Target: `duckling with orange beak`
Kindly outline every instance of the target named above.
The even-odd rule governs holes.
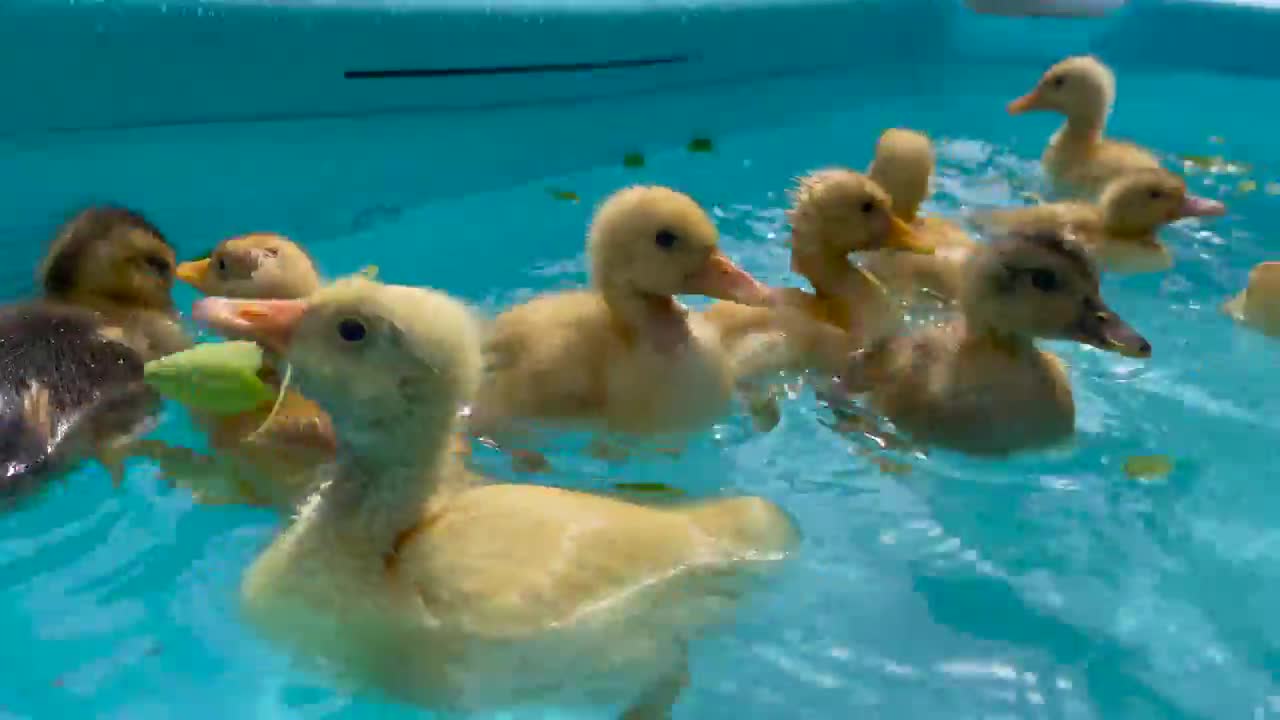
[[[1250,272],[1247,287],[1229,301],[1223,305],[1223,311],[1238,322],[1273,338],[1280,338],[1280,262],[1272,261],[1258,264]]]
[[[1104,189],[1098,203],[1074,202],[1049,203],[1031,207],[993,211],[978,217],[980,223],[1007,231],[1014,229],[1029,232],[1040,230],[1069,230],[1087,249],[1103,271],[1120,273],[1141,273],[1164,271],[1173,265],[1173,259],[1158,237],[1158,230],[1165,225],[1185,218],[1220,216],[1226,211],[1221,202],[1198,197],[1187,192],[1185,181],[1174,173],[1161,169],[1133,171],[1114,180]]]
[[[675,294],[697,294],[755,305],[771,303],[772,292],[731,261],[718,247],[719,233],[709,215],[689,196],[662,186],[632,186],[616,192],[597,209],[588,234],[587,247],[591,268],[591,289],[544,294],[500,314],[491,324],[487,341],[488,372],[472,412],[471,427],[476,434],[491,437],[509,433],[519,422],[532,420],[633,437],[682,436],[709,426],[731,409],[734,379],[729,353],[716,328],[675,300]]]
[[[827,375],[840,369],[848,353],[901,328],[902,310],[875,278],[854,264],[850,257],[883,249],[921,253],[932,253],[932,245],[918,237],[914,230],[893,213],[893,204],[888,194],[866,175],[842,168],[828,168],[799,179],[788,214],[792,227],[792,269],[810,281],[813,292],[795,288],[777,291],[778,302],[772,307],[752,307],[730,302],[717,303],[704,312],[704,317],[718,329],[734,352],[736,373],[743,382],[771,371],[815,371]]]
[[[190,489],[201,502],[217,504],[246,504],[273,507],[285,513],[293,510],[309,490],[307,470],[317,464],[331,460],[336,449],[331,422],[321,408],[292,388],[282,387],[280,373],[268,354],[260,378],[284,395],[251,410],[225,416],[189,410],[195,421],[207,431],[212,457],[156,440],[139,440],[129,447],[130,452],[154,460],[176,484]],[[321,286],[320,277],[309,255],[297,244],[283,236],[267,233],[254,233],[224,240],[204,259],[182,263],[177,267],[177,276],[206,295],[246,299],[295,299],[308,296]]]

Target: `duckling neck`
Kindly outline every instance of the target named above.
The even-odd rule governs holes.
[[[1081,110],[1067,115],[1067,119],[1060,132],[1060,137],[1071,143],[1091,144],[1100,140],[1105,130],[1106,124],[1106,109],[1089,108],[1085,110]]]
[[[1001,354],[1011,357],[1018,357],[1029,351],[1034,350],[1034,343],[1031,338],[999,329],[984,323],[968,320],[965,325],[964,339],[961,346],[963,350],[971,352],[993,350]]]
[[[820,298],[840,298],[855,297],[862,298],[873,296],[882,289],[870,275],[853,264],[846,255],[823,255],[795,253],[792,259],[792,269],[807,278]]]
[[[1127,221],[1117,214],[1104,209],[1103,214],[1103,230],[1108,237],[1116,239],[1138,242],[1154,242],[1158,225],[1148,222],[1136,222]]]
[[[405,422],[405,418],[389,418],[382,422],[369,418],[360,420],[333,418],[336,434],[339,439],[337,476],[328,488],[325,506],[339,523],[353,524],[377,546],[391,552],[397,537],[414,528],[421,518],[425,507],[449,491],[462,469],[456,456],[448,450],[450,441],[457,429],[456,414],[446,418],[436,417],[422,423]]]
[[[602,286],[600,290],[609,309],[616,329],[629,342],[645,339],[660,349],[668,350],[677,348],[684,344],[690,336],[687,312],[673,297],[645,293],[632,289],[615,286]]]

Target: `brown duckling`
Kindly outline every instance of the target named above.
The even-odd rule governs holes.
[[[29,494],[57,470],[95,456],[109,466],[118,479],[121,470],[118,446],[143,431],[160,407],[159,398],[142,383],[143,360],[185,348],[190,342],[178,323],[169,294],[173,281],[174,253],[162,234],[139,213],[123,208],[94,207],[81,212],[59,230],[40,266],[39,278],[45,298],[0,309],[0,422],[8,434],[0,464],[5,469],[0,495],[11,500]]]
[[[1028,232],[1040,230],[1070,230],[1089,251],[1101,269],[1108,272],[1135,273],[1162,271],[1172,266],[1172,257],[1157,236],[1158,230],[1166,224],[1188,217],[1220,216],[1226,211],[1222,203],[1188,194],[1184,179],[1164,169],[1135,170],[1117,178],[1107,185],[1097,203],[1075,202],[1050,203],[1032,207],[993,211],[981,217],[979,222],[1008,231],[1014,228]]]
[[[339,441],[337,462],[314,471],[319,489],[247,570],[240,592],[246,618],[293,657],[322,665],[352,684],[442,712],[477,712],[524,705],[625,706],[624,720],[667,719],[688,677],[686,643],[729,615],[745,592],[789,555],[798,540],[796,529],[781,509],[759,498],[722,499],[674,507],[653,507],[548,486],[474,483],[449,446],[461,423],[456,409],[469,401],[482,381],[481,331],[466,306],[442,293],[354,278],[324,288],[305,300],[243,301],[209,298],[197,302],[195,316],[227,333],[249,337],[284,354],[301,389],[331,412]]]
[[[903,337],[891,338],[853,356],[841,384],[848,391],[868,394],[871,407],[918,441],[977,455],[1000,455],[1057,444],[1074,434],[1075,410],[1070,381],[1059,358],[1035,346],[1036,338],[1070,340],[1132,357],[1149,357],[1151,345],[1109,308],[1101,297],[1097,272],[1085,248],[1060,231],[1009,235],[975,247],[964,270],[965,285],[958,300],[963,316],[941,327],[929,327]]]

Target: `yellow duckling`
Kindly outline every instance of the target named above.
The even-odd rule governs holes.
[[[1058,112],[1066,116],[1066,123],[1051,139],[1042,157],[1043,166],[1058,193],[1072,197],[1096,198],[1109,181],[1128,172],[1161,168],[1161,163],[1150,151],[1132,143],[1104,137],[1108,116],[1115,99],[1115,76],[1109,68],[1094,57],[1078,56],[1065,59],[1049,69],[1031,92],[1008,104],[1008,113],[1017,114],[1038,110]]]
[[[945,218],[919,215],[920,206],[929,195],[935,160],[932,143],[925,134],[906,129],[888,129],[879,138],[868,175],[890,194],[895,215],[911,226],[918,237],[935,247],[934,254],[876,253],[861,260],[861,264],[895,294],[908,301],[922,289],[936,296],[949,300],[954,299],[959,287],[958,270],[975,242],[958,224]]]
[[[194,419],[207,433],[212,455],[205,455],[157,440],[141,439],[126,446],[130,454],[149,458],[162,467],[166,476],[192,491],[201,502],[261,505],[287,512],[295,509],[308,492],[312,467],[332,459],[337,447],[327,413],[292,388],[285,388],[283,397],[247,412],[224,416],[190,411]],[[223,240],[207,258],[178,265],[177,276],[205,294],[248,299],[292,299],[308,296],[320,286],[320,278],[311,259],[298,244],[275,234],[257,233]],[[268,361],[262,375],[267,385],[280,390],[281,378],[274,362]]]
[[[1223,311],[1239,322],[1272,337],[1280,338],[1280,262],[1271,261],[1261,263],[1255,266],[1250,273],[1247,287],[1223,306]]]
[[[1156,235],[1163,225],[1185,218],[1223,215],[1226,209],[1223,203],[1190,195],[1182,178],[1164,169],[1135,171],[1114,180],[1104,189],[1098,203],[1074,202],[1050,203],[1032,207],[995,211],[985,215],[981,222],[1007,230],[1015,228],[1025,231],[1050,230],[1070,230],[1084,245],[1103,271],[1125,273],[1161,272],[1172,266],[1172,257]]]
[[[223,240],[207,258],[183,263],[177,269],[178,277],[206,295],[248,299],[293,299],[305,297],[319,288],[320,278],[310,257],[297,243],[274,233],[253,233]]]
[[[692,432],[709,425],[729,410],[734,382],[729,359],[716,329],[685,309],[673,295],[697,294],[755,305],[770,302],[771,292],[733,262],[718,248],[718,231],[707,213],[689,196],[662,186],[636,186],[617,191],[597,209],[587,239],[592,289],[545,294],[502,313],[492,322],[485,347],[488,373],[470,417],[473,433],[492,437],[509,429],[515,421],[538,419],[639,436]]]
[[[357,277],[333,284],[304,301],[235,301],[210,297],[197,303],[195,316],[226,332],[252,337],[285,355],[301,388],[331,412],[340,444],[338,461],[315,474],[322,487],[246,572],[241,589],[246,618],[294,657],[321,662],[351,684],[443,712],[476,712],[523,705],[625,705],[624,720],[666,719],[687,679],[686,643],[729,614],[743,592],[793,551],[798,533],[785,513],[765,500],[747,497],[673,507],[642,506],[607,497],[527,484],[474,484],[448,445],[459,427],[458,407],[470,399],[482,380],[481,331],[463,304],[437,291],[385,285]]]
[[[752,307],[730,302],[714,304],[703,316],[720,330],[726,343],[733,347],[738,377],[748,377],[771,370],[812,370],[829,373],[840,370],[849,352],[896,331],[902,326],[902,312],[877,280],[853,264],[850,255],[890,248],[921,253],[931,252],[932,246],[918,238],[907,224],[894,215],[888,194],[865,175],[842,168],[828,168],[799,179],[788,214],[792,228],[792,269],[810,281],[814,292],[793,288],[776,291],[777,302],[771,307]]]
[[[1035,338],[1071,340],[1133,357],[1149,357],[1151,345],[1107,307],[1101,296],[1097,271],[1084,248],[1061,233],[1041,232],[999,238],[990,244],[977,244],[966,266],[965,285],[958,300],[964,316],[941,327],[930,327],[905,337],[892,338],[854,356],[842,383],[845,390],[869,394],[871,406],[917,440],[973,454],[999,455],[1046,446],[1069,438],[1074,432],[1074,403],[1069,379],[1059,359],[1035,346]]]

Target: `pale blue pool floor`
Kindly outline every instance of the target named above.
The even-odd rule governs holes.
[[[999,463],[936,452],[905,475],[886,474],[819,422],[830,416],[806,391],[785,406],[783,423],[768,435],[751,435],[737,419],[699,440],[686,458],[615,466],[557,456],[562,473],[547,480],[585,487],[623,480],[661,480],[699,495],[736,492],[769,495],[795,514],[806,534],[803,550],[789,573],[742,612],[741,623],[695,646],[692,685],[677,710],[678,718],[1055,718],[1280,718],[1280,623],[1271,609],[1280,586],[1280,501],[1272,490],[1280,401],[1272,387],[1277,345],[1234,327],[1217,309],[1265,254],[1265,234],[1280,218],[1280,199],[1264,193],[1268,169],[1258,166],[1255,193],[1227,196],[1233,215],[1215,224],[1178,226],[1165,234],[1179,264],[1163,276],[1106,279],[1105,296],[1154,343],[1154,359],[1141,363],[1062,344],[1075,383],[1080,434],[1073,448]],[[97,467],[80,472],[32,507],[0,520],[0,668],[0,719],[62,717],[156,719],[420,717],[423,713],[339,693],[296,671],[236,620],[235,595],[239,574],[276,526],[267,512],[197,507],[137,465],[120,492]],[[942,158],[933,209],[953,213],[959,205],[1016,202],[1021,190],[1036,188],[1033,162],[1049,124],[1011,125],[985,97],[964,106],[906,99],[860,112],[799,119],[786,129],[716,139],[715,153],[692,155],[679,148],[649,153],[643,169],[609,168],[386,214],[357,235],[312,246],[326,272],[339,275],[375,262],[387,281],[437,285],[494,310],[538,291],[583,283],[582,237],[592,204],[624,182],[649,181],[681,186],[715,211],[728,251],[769,282],[796,283],[788,272],[783,194],[792,175],[833,162],[865,167],[876,135],[888,123],[912,125],[933,133]],[[1120,468],[1127,456],[1167,454],[1177,465],[1166,481],[1146,485],[1128,479]],[[1208,133],[1195,129],[1173,151],[1208,154]],[[494,474],[510,475],[496,457],[481,455]],[[186,437],[174,418],[163,430],[168,438]],[[577,193],[579,203],[553,198],[551,188]],[[1140,135],[1142,115],[1128,117],[1129,134]]]

